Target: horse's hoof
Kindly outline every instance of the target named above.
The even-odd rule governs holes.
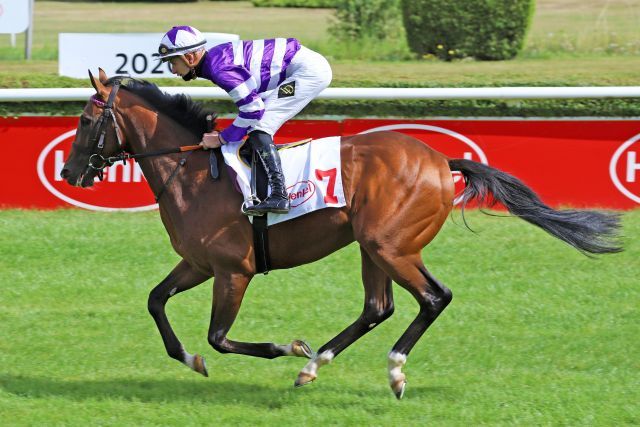
[[[193,369],[197,372],[201,374],[206,377],[208,377],[208,373],[205,360],[201,355],[196,354],[194,360],[194,365]]]
[[[309,359],[312,357],[312,351],[309,345],[303,341],[299,340],[294,340],[291,345],[293,355],[300,357],[305,357]]]
[[[401,378],[395,381],[391,384],[391,387],[397,399],[399,400],[403,397],[406,385],[406,381],[403,374],[402,378]]]
[[[304,372],[300,372],[294,384],[295,387],[300,387],[310,383],[316,379],[317,375],[312,374]]]

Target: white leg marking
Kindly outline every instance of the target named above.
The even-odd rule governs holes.
[[[405,376],[401,371],[405,363],[406,365],[407,355],[397,352],[391,351],[388,357],[388,366],[389,380],[392,385],[397,381],[404,380]]]
[[[334,354],[330,351],[325,351],[325,352],[315,355],[307,364],[301,371],[302,372],[313,376],[317,376],[317,370],[322,366],[330,363],[334,357]]]
[[[184,350],[184,348],[182,348],[183,358],[183,363],[188,366],[192,369],[195,369],[194,360],[195,362],[195,355],[192,355]]]
[[[278,345],[277,347],[283,351],[287,356],[295,356],[294,351],[293,353],[293,348],[292,344],[287,344],[289,345]]]

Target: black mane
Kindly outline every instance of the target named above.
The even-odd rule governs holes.
[[[127,90],[145,100],[160,112],[166,115],[183,126],[198,137],[201,137],[203,133],[207,132],[206,112],[204,112],[202,104],[194,101],[188,96],[183,94],[173,95],[168,94],[160,90],[157,85],[146,81],[125,77],[112,77],[107,81],[107,85],[113,84],[116,80],[120,81],[122,88]]]

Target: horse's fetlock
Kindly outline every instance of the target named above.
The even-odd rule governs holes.
[[[168,356],[172,358],[181,362],[184,362],[184,352],[181,347],[180,349],[167,348],[167,352]]]

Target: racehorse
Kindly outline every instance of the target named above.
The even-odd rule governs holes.
[[[437,234],[453,207],[455,194],[452,172],[459,171],[467,184],[461,196],[463,206],[473,199],[490,204],[499,202],[513,214],[539,227],[583,252],[591,254],[611,253],[622,250],[616,242],[619,220],[617,214],[572,210],[555,210],[543,204],[536,194],[516,178],[487,165],[463,159],[450,159],[414,138],[395,132],[378,132],[341,138],[341,165],[346,207],[326,208],[269,228],[269,247],[273,269],[290,268],[315,261],[355,241],[360,245],[363,281],[365,294],[363,312],[353,323],[313,353],[307,344],[297,339],[286,345],[232,341],[227,335],[237,315],[244,295],[256,269],[251,225],[239,209],[244,199],[234,188],[233,179],[225,168],[221,169],[220,178],[214,182],[209,176],[209,155],[201,151],[181,152],[178,144],[197,145],[206,129],[205,116],[201,106],[183,95],[167,95],[148,82],[119,78],[109,79],[101,69],[99,79],[89,76],[96,93],[86,105],[80,119],[72,149],[60,175],[72,185],[90,188],[105,166],[135,155],[159,205],[160,215],[173,247],[182,259],[169,275],[149,293],[148,308],[157,325],[168,355],[208,377],[206,365],[201,355],[187,353],[173,331],[165,313],[165,305],[169,298],[214,277],[214,292],[208,342],[220,353],[235,353],[265,358],[296,356],[310,358],[295,380],[296,387],[316,380],[319,367],[328,363],[351,344],[391,316],[394,310],[392,280],[407,290],[419,304],[419,313],[392,348],[388,356],[389,383],[398,400],[403,396],[406,382],[402,369],[412,348],[452,299],[452,292],[426,269],[420,252]]]

